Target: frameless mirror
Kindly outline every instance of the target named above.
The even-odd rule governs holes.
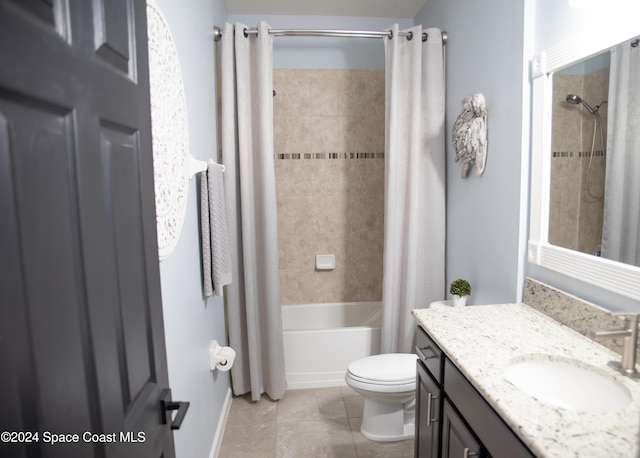
[[[639,30],[619,32],[617,42],[611,35],[596,41],[578,37],[546,50],[533,60],[533,78],[531,220],[529,250],[529,261],[635,299],[640,299],[640,51]]]

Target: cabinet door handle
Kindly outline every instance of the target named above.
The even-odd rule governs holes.
[[[416,353],[417,353],[421,360],[425,361],[429,359],[436,358],[437,358],[437,355],[429,348],[420,348],[420,347],[416,345],[415,348]],[[429,355],[426,354],[425,351],[429,351]]]
[[[433,418],[431,418],[432,414],[432,401],[438,399],[438,396],[433,396],[431,392],[427,392],[427,417],[426,426],[431,426],[431,423],[437,421],[437,419]]]
[[[471,450],[467,447],[465,447],[464,450],[463,454],[463,458],[466,458],[478,456],[478,453],[474,451],[469,451]]]

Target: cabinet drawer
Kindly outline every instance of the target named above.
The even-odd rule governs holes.
[[[447,358],[444,364],[444,388],[447,395],[470,426],[491,455],[495,457],[524,458],[536,458],[469,382],[464,376]]]
[[[443,355],[440,349],[419,325],[416,335],[416,346],[415,351],[421,361],[423,362],[431,376],[441,385],[443,378]]]

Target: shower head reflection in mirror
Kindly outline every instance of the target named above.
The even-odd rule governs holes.
[[[590,114],[594,115],[598,114],[600,108],[603,104],[609,101],[605,100],[600,103],[593,108],[584,100],[580,97],[574,94],[568,94],[565,99],[568,103],[578,105],[576,104],[581,104],[586,107]]]

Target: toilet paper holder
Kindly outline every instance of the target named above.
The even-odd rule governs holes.
[[[218,369],[224,371],[229,370],[231,365],[233,364],[233,356],[235,356],[235,352],[229,347],[224,347],[219,345],[217,341],[213,340],[210,345],[209,350],[210,370],[214,370]],[[232,354],[228,355],[230,351]]]

